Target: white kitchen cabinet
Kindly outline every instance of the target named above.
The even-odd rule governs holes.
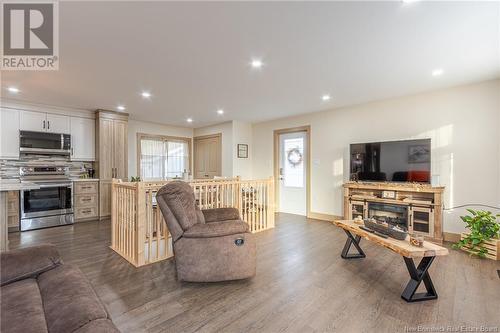
[[[70,134],[70,117],[62,115],[52,114],[48,113],[47,116],[47,131],[50,132],[55,133]]]
[[[8,109],[2,108],[0,111],[0,159],[19,159],[19,139],[20,119],[20,115],[18,110],[12,109]]]
[[[42,132],[46,131],[47,126],[46,113],[28,111],[20,111],[20,130]]]
[[[71,143],[72,147],[71,156],[71,160],[80,161],[95,161],[95,119],[90,119],[78,117],[71,117],[70,123],[71,131]]]
[[[20,112],[20,129],[27,131],[47,132],[69,134],[70,132],[70,117],[63,115],[53,114],[41,112],[25,111],[24,110]]]

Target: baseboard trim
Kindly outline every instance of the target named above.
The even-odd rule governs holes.
[[[455,243],[459,241],[460,241],[461,236],[459,233],[443,232],[443,235],[444,241],[448,242],[452,242]]]
[[[308,216],[306,217],[313,219],[321,220],[324,221],[328,221],[330,222],[335,220],[339,220],[343,219],[343,217],[334,215],[321,213],[313,212],[309,212]]]

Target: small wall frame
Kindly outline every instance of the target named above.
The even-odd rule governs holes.
[[[237,144],[237,157],[240,158],[248,158],[248,144]]]

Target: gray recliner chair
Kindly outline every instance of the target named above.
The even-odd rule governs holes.
[[[156,199],[172,236],[173,246],[178,279],[183,281],[198,282],[211,282],[242,279],[254,276],[256,271],[256,249],[254,236],[249,232],[247,223],[243,222],[240,218],[238,209],[232,208],[222,208],[210,209],[201,211],[197,206],[193,190],[189,184],[181,181],[174,181],[165,185],[157,192]]]

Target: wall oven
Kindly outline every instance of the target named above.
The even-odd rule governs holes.
[[[73,183],[66,175],[66,168],[62,167],[42,167],[38,166],[36,167],[25,167],[21,168],[21,179],[30,181],[40,185],[39,189],[20,191],[20,198],[21,218],[20,225],[20,230],[23,231],[73,223]]]
[[[27,153],[44,154],[48,154],[69,155],[71,151],[71,136],[68,134],[61,134],[42,132],[24,131],[20,131],[20,152]]]

